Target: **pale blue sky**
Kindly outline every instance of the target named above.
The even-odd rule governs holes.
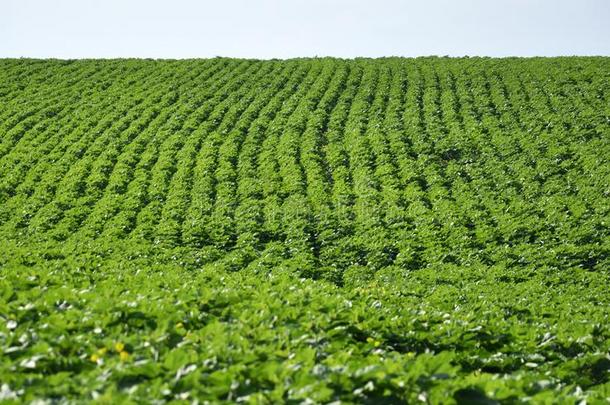
[[[476,55],[497,56],[610,55],[610,0],[430,0],[410,1],[388,0],[228,0],[206,1],[184,0],[0,0],[0,57],[82,58],[115,57],[185,58],[223,56],[263,58],[284,58],[304,56],[333,56],[344,57],[367,56]]]

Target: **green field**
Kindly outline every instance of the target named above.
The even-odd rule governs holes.
[[[221,58],[202,60],[58,60],[0,59],[0,402],[46,402],[159,403],[384,403],[605,403],[610,399],[610,57],[510,58],[428,58],[247,60]]]

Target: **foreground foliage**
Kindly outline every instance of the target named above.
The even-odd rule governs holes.
[[[264,403],[291,402],[481,403],[533,401],[543,403],[610,400],[610,274],[610,105],[608,98],[610,63],[607,58],[497,59],[311,59],[263,61],[220,59],[183,61],[64,61],[0,60],[0,399],[17,401],[83,399],[105,402],[159,400]]]

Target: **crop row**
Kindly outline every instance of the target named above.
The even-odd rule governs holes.
[[[368,277],[389,265],[412,270],[436,263],[532,266],[599,268],[608,262],[608,133],[607,76],[600,61],[489,60],[397,59],[380,60],[308,59],[282,62],[242,61],[223,59],[183,62],[97,62],[54,65],[45,70],[32,63],[30,80],[19,63],[8,61],[4,75],[13,78],[3,85],[2,138],[0,146],[0,232],[9,239],[28,237],[35,241],[72,242],[126,240],[168,248],[205,250],[209,260],[230,268],[278,266],[311,276],[328,278],[341,283],[351,278]]]

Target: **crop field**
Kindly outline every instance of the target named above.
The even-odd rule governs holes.
[[[602,403],[610,402],[610,57],[531,58],[428,58],[246,60],[222,58],[194,60],[60,60],[0,59],[0,402],[199,403],[292,404],[341,403],[397,404]]]

